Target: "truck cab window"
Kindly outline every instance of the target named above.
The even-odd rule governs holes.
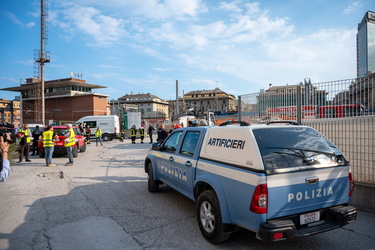
[[[186,155],[191,156],[195,155],[194,154],[198,139],[199,139],[200,132],[190,131],[192,132],[187,132],[183,142],[181,152],[179,153]]]
[[[172,134],[166,141],[164,144],[164,149],[165,151],[174,153],[176,151],[177,147],[178,144],[182,133],[182,130],[181,132],[177,132]]]

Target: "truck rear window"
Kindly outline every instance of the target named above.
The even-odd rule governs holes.
[[[323,167],[328,167],[347,164],[346,160],[338,149],[322,135],[318,132],[310,128],[304,127],[290,127],[286,128],[265,128],[252,130],[258,144],[262,157],[265,168],[265,170],[270,171],[285,169],[295,168],[296,170],[301,169]]]

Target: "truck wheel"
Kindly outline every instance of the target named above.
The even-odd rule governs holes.
[[[198,223],[201,232],[204,237],[210,242],[214,244],[221,243],[229,239],[232,234],[225,232],[221,214],[220,205],[217,196],[213,190],[206,190],[201,193],[198,198],[196,210]]]
[[[77,143],[76,146],[72,148],[73,159],[74,157],[75,159],[78,155],[78,149],[79,147]]]
[[[80,148],[80,152],[85,152],[86,150],[86,141],[85,141],[83,146]]]
[[[158,192],[159,188],[159,184],[154,180],[153,171],[152,163],[150,161],[148,164],[148,191],[151,192]]]
[[[109,134],[103,134],[102,138],[104,142],[105,141],[109,141],[110,137]]]

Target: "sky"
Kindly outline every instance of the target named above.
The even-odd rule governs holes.
[[[190,91],[219,88],[227,93],[235,96],[254,93],[273,85],[299,84],[309,77],[313,83],[356,78],[356,37],[358,24],[368,10],[375,11],[374,0],[275,0],[255,1],[237,0],[231,1],[207,0],[92,0],[56,1],[48,0],[47,42],[45,46],[51,61],[45,67],[45,80],[69,78],[71,72],[82,74],[82,78],[91,84],[102,85],[108,88],[92,90],[97,93],[109,95],[108,100],[116,99],[127,94],[150,93],[166,100],[176,99],[176,79],[179,84],[179,96]],[[34,76],[34,50],[40,49],[40,0],[0,0],[0,88],[15,87]],[[19,92],[0,91],[0,98],[13,99]]]

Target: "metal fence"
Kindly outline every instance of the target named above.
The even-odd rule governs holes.
[[[264,123],[276,120],[284,120],[293,121],[315,128],[336,144],[350,160],[355,181],[367,184],[375,184],[375,155],[374,151],[375,141],[375,74],[365,78],[351,79],[318,83],[313,83],[308,79],[297,85],[275,86],[270,85],[269,89],[255,93],[238,96],[240,113],[236,115],[217,118],[222,120],[238,119],[254,124]]]

